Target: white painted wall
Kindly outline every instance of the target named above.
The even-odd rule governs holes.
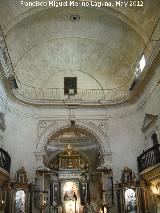
[[[73,118],[83,120],[93,119],[98,121],[106,119],[108,124],[107,130],[108,138],[111,148],[115,180],[119,180],[121,175],[121,171],[125,165],[126,165],[133,169],[137,174],[137,164],[136,159],[138,155],[140,155],[143,150],[144,146],[144,136],[141,130],[145,113],[160,114],[159,103],[160,103],[159,88],[158,86],[151,96],[145,104],[144,107],[130,114],[129,113],[124,116],[121,109],[113,110],[100,109],[96,108],[91,109],[87,109],[75,108]],[[22,165],[26,168],[27,172],[31,178],[34,176],[35,162],[34,152],[36,151],[36,146],[39,140],[38,133],[38,124],[39,120],[44,119],[56,120],[57,119],[69,119],[69,109],[61,107],[62,108],[42,108],[38,109],[35,107],[28,107],[10,102],[8,105],[8,111],[6,115],[5,145],[6,148],[9,152],[12,158],[12,164],[11,175],[13,176],[16,170],[20,168]],[[123,112],[127,112],[126,110]]]
[[[6,115],[5,145],[5,147],[10,154],[12,159],[11,175],[13,177],[16,170],[23,166],[25,167],[28,174],[31,178],[34,176],[35,162],[34,152],[36,151],[36,146],[39,141],[38,132],[38,124],[39,120],[46,120],[69,119],[69,108],[59,108],[37,109],[34,107],[28,107],[28,114],[26,107],[22,105],[18,107],[12,108],[10,102],[8,110],[9,110]],[[113,160],[113,168],[114,172],[115,180],[119,180],[121,175],[121,171],[126,164],[131,168],[137,173],[136,161],[136,157],[140,154],[143,149],[144,137],[141,131],[143,120],[143,115],[142,110],[131,114],[126,116],[122,115],[121,117],[113,114],[111,117],[111,110],[108,118],[106,109],[82,109],[78,108],[74,110],[73,118],[77,119],[89,121],[93,119],[95,123],[105,119],[107,123],[106,134],[107,132],[108,142],[110,143]],[[25,113],[20,115],[21,112]]]
[[[5,148],[9,153],[11,157],[12,161],[11,162],[11,177],[13,178],[15,174],[15,172],[22,167],[23,165],[26,170],[29,178],[34,178],[35,161],[34,154],[33,154],[36,148],[37,138],[37,121],[34,119],[30,119],[22,117],[20,117],[10,112],[8,112],[6,116],[6,129],[4,135],[5,133]]]
[[[141,130],[143,119],[141,112],[136,112],[129,116],[121,118],[117,118],[111,119],[109,121],[110,140],[112,155],[113,166],[114,180],[116,181],[120,181],[121,175],[121,171],[123,170],[124,166],[127,166],[132,169],[137,175],[137,156],[141,153],[143,149],[143,145],[144,137]]]

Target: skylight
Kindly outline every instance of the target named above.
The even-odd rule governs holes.
[[[140,64],[140,68],[141,72],[142,72],[146,64],[145,57],[144,55],[143,55],[139,63]]]
[[[136,66],[135,68],[135,72],[134,72],[137,80],[143,71],[146,64],[145,56],[143,54],[140,60]]]

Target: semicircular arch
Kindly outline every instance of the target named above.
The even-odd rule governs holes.
[[[83,129],[87,131],[93,135],[97,140],[99,144],[101,149],[100,151],[103,153],[111,153],[110,145],[106,134],[97,126],[94,124],[90,122],[84,121],[76,121],[76,123],[75,127]],[[48,142],[49,138],[58,131],[62,129],[70,127],[70,120],[66,121],[62,120],[64,121],[56,121],[51,124],[46,128],[45,127],[44,131],[43,131],[36,149],[37,154],[39,152],[43,153],[45,150],[45,146]]]

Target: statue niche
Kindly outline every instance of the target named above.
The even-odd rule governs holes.
[[[32,207],[32,199],[31,184],[28,183],[27,172],[26,172],[24,167],[21,167],[16,173],[14,178],[11,183],[11,194],[12,202],[11,200],[12,205],[11,208],[15,210],[14,211],[15,213],[24,212],[28,212]]]
[[[71,201],[77,200],[77,196],[72,186],[71,190],[65,192],[64,197],[64,201],[66,201],[73,200]]]
[[[24,168],[25,167],[22,167],[18,170],[17,171],[15,177],[17,183],[22,184],[27,184],[28,180],[27,182],[27,174]]]
[[[143,199],[141,199],[142,191],[140,184],[133,172],[131,168],[130,170],[126,165],[122,171],[122,173],[121,182],[117,183],[116,186],[117,195],[118,207],[120,213],[138,213],[145,212],[143,208]]]

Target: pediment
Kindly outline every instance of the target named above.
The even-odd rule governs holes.
[[[148,114],[146,112],[144,119],[144,121],[142,127],[142,131],[144,131],[150,126],[158,119],[158,115]]]

